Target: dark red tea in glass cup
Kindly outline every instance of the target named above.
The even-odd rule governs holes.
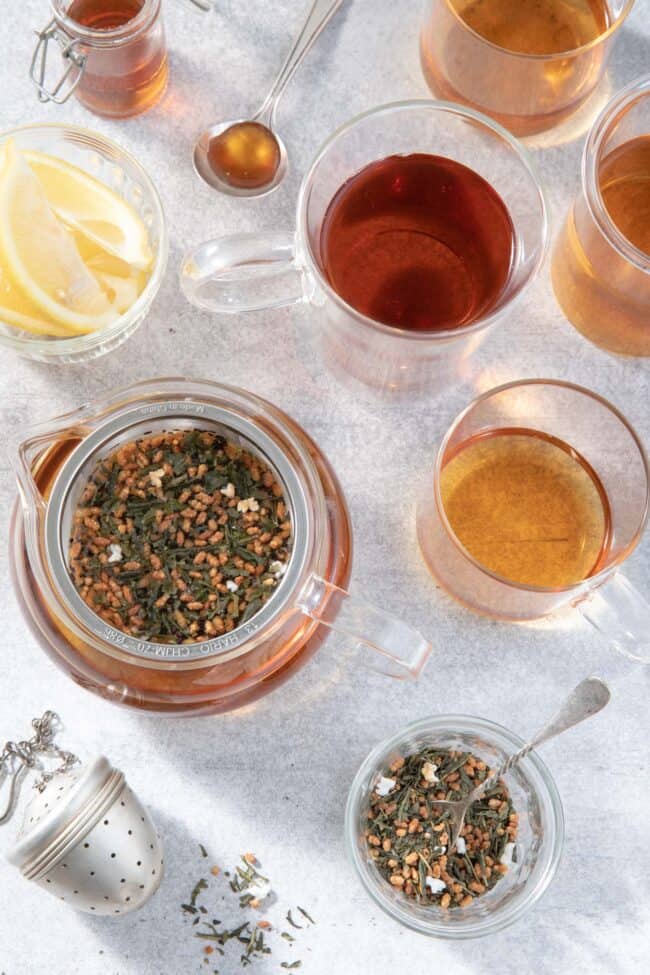
[[[182,290],[193,304],[222,314],[267,309],[299,302],[309,303],[314,311],[303,319],[312,331],[325,364],[344,381],[360,382],[382,393],[440,393],[467,375],[469,360],[492,326],[500,322],[536,275],[544,255],[547,237],[546,203],[539,179],[525,149],[502,128],[475,112],[449,103],[426,100],[383,105],[347,122],[320,149],[304,179],[299,196],[296,225],[290,232],[223,236],[199,245],[186,255],[181,266]]]
[[[375,321],[409,330],[428,331],[451,329],[470,323],[493,306],[506,283],[512,260],[515,233],[508,210],[499,195],[482,176],[453,159],[416,152],[405,156],[391,156],[366,166],[342,185],[329,204],[322,226],[320,245],[323,270],[333,288],[349,305]]]

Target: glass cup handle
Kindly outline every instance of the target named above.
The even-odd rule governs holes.
[[[361,648],[374,651],[368,658],[368,666],[389,676],[404,679],[417,679],[432,649],[431,644],[417,631],[399,619],[361,599],[351,596],[345,591],[317,576],[311,576],[297,602],[297,608],[312,619],[336,631],[357,640]]]
[[[200,245],[184,257],[180,271],[181,289],[191,304],[212,312],[229,313],[276,308],[311,299],[313,290],[310,278],[297,259],[295,235],[290,233],[275,233],[263,234],[241,233],[213,239]]]
[[[629,581],[623,574],[617,573],[614,577],[595,590],[579,603],[578,607],[583,617],[603,635],[613,648],[632,660],[650,663],[650,604],[646,599]]]

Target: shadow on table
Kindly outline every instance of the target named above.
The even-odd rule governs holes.
[[[365,751],[350,747],[349,736],[355,737],[355,717],[345,725],[340,721],[328,739],[334,719],[332,704],[337,701],[342,713],[349,713],[354,706],[347,699],[356,695],[351,676],[355,649],[334,637],[319,651],[318,661],[312,660],[289,681],[261,699],[234,712],[208,717],[172,719],[164,718],[145,716],[138,718],[140,734],[161,744],[167,760],[183,772],[184,781],[191,784],[196,795],[218,796],[218,805],[225,820],[241,823],[242,832],[249,823],[284,823],[289,806],[305,813],[293,817],[292,841],[308,849],[313,845],[313,821],[321,819],[318,842],[338,847],[342,840],[342,818],[349,785]]]
[[[275,28],[267,36],[259,30],[252,36],[250,31],[240,34],[239,41],[244,49],[238,53],[240,59],[263,64],[259,53],[263,49],[267,58],[269,49],[278,49],[277,61],[268,77],[262,73],[254,91],[242,91],[242,82],[236,66],[220,51],[218,11],[214,11],[206,28],[214,32],[215,55],[210,63],[192,57],[186,47],[172,46],[169,53],[170,79],[168,88],[160,103],[149,112],[133,121],[130,134],[137,144],[148,147],[157,143],[163,144],[167,158],[186,166],[191,163],[191,151],[196,138],[209,125],[220,120],[245,118],[256,112],[261,105],[292,43],[294,32],[298,30],[299,24],[279,42]],[[346,19],[347,10],[345,6],[328,26],[308,56],[309,73],[316,78],[324,77]],[[244,20],[250,25],[250,18],[247,12]],[[246,76],[253,83],[250,73]]]
[[[467,971],[477,975],[495,970],[504,971],[504,957],[510,958],[509,972],[517,970],[542,975],[605,973],[609,975],[628,975],[644,970],[640,946],[632,957],[625,931],[642,931],[643,915],[638,906],[648,891],[640,892],[634,884],[627,884],[621,894],[621,907],[608,909],[594,902],[587,906],[582,901],[560,902],[554,886],[545,896],[544,901],[510,929],[480,941],[480,947],[473,943],[454,946],[459,960],[467,964]],[[591,888],[592,894],[606,883],[606,878],[591,871],[584,879],[597,886]],[[608,868],[617,869],[613,861]]]
[[[519,628],[466,614],[467,642],[461,647],[450,648],[457,623],[452,616],[465,612],[442,593],[437,596],[446,606],[441,614],[432,657],[418,683],[400,682],[358,668],[355,647],[341,643],[333,633],[313,660],[284,685],[257,702],[238,711],[212,717],[172,720],[144,715],[137,719],[141,737],[150,737],[198,795],[218,796],[218,806],[230,822],[241,821],[263,831],[266,823],[283,823],[290,811],[292,843],[306,851],[314,848],[314,822],[318,822],[318,846],[342,852],[343,817],[348,789],[361,762],[376,742],[407,722],[434,712],[449,711],[480,714],[523,732],[533,731],[546,715],[543,705],[545,693],[552,704],[567,690],[586,674],[597,671],[601,654],[583,655],[584,632],[576,632],[576,650],[557,652],[558,632],[552,625]],[[515,646],[500,662],[500,680],[511,689],[507,710],[484,695],[487,680],[494,679],[491,643],[501,645],[507,640]],[[531,709],[529,686],[537,687],[540,704]]]
[[[227,879],[222,875],[216,878],[209,873],[213,864],[224,862],[219,849],[211,849],[209,858],[202,857],[200,839],[191,835],[181,820],[164,815],[159,809],[153,808],[151,814],[163,842],[165,861],[165,874],[159,890],[142,909],[120,919],[81,916],[99,942],[114,955],[129,963],[129,972],[155,972],[161,975],[176,975],[180,973],[203,972],[209,975],[215,970],[226,974],[240,970],[239,958],[245,947],[234,942],[228,943],[223,958],[216,948],[213,953],[206,954],[204,948],[215,944],[196,937],[202,921],[217,922],[231,928],[248,919],[254,922],[264,916],[238,908],[236,895],[229,891]],[[189,901],[198,879],[205,879],[209,886],[197,896],[197,905],[203,905],[209,913],[194,915],[181,909]],[[278,970],[278,960],[270,956],[256,956],[253,962],[256,971],[262,973]]]
[[[608,73],[611,77],[611,81],[614,92],[636,79],[647,73],[647,67],[650,60],[650,36],[644,35],[631,28],[628,21],[614,50],[609,66]],[[632,71],[630,64],[635,66]],[[643,11],[637,10],[640,15]]]
[[[631,957],[625,931],[642,931],[643,911],[650,889],[650,879],[640,886],[627,878],[617,836],[621,823],[612,823],[612,844],[606,849],[593,849],[585,838],[572,833],[569,822],[568,843],[558,877],[540,904],[513,927],[477,943],[455,944],[453,954],[463,971],[470,974],[504,970],[504,957],[517,961],[519,970],[544,975],[571,972],[581,975],[587,972],[627,975],[641,969],[640,958]],[[188,900],[198,879],[207,878],[210,887],[197,900],[208,908],[207,920],[234,926],[241,914],[222,874],[214,881],[209,872],[214,862],[224,863],[221,850],[210,847],[208,858],[203,858],[197,837],[191,835],[182,822],[155,809],[151,812],[165,842],[166,874],[160,890],[142,910],[119,920],[83,917],[95,936],[113,954],[129,963],[129,971],[154,971],[163,975],[217,970],[228,975],[239,970],[239,945],[229,944],[224,958],[217,953],[205,956],[205,943],[196,937],[195,916],[182,912],[181,904]],[[377,912],[369,900],[365,914],[378,939],[385,939],[386,945],[396,944],[396,936],[402,936],[400,952],[408,952],[407,942],[420,936],[399,929],[395,923]],[[254,970],[261,973],[277,971],[282,943],[274,944],[273,954],[254,959]],[[626,823],[628,847],[645,848],[645,822]],[[444,958],[444,946],[431,941],[432,961]],[[344,975],[363,975],[362,970],[350,968]],[[296,844],[305,842],[305,836],[296,836]],[[594,819],[603,817],[594,809]]]

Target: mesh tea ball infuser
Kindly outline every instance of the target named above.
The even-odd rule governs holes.
[[[127,784],[123,773],[101,755],[83,766],[74,755],[58,747],[53,741],[59,722],[56,714],[48,710],[41,718],[32,720],[33,738],[19,742],[7,742],[0,756],[0,783],[9,780],[9,797],[0,818],[0,825],[8,821],[14,812],[20,782],[31,769],[41,773],[34,784],[35,794],[27,805],[16,842],[6,857],[25,877],[76,909],[90,914],[117,916],[138,909],[155,893],[162,879],[163,869],[162,847],[148,813]],[[42,756],[59,758],[59,766],[46,772],[41,769]]]

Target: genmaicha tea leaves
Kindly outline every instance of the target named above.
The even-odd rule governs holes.
[[[211,975],[223,975],[234,970],[234,963],[238,960],[239,966],[246,969],[282,946],[277,941],[278,937],[286,943],[286,948],[292,951],[297,938],[288,932],[275,927],[269,919],[256,917],[256,911],[269,908],[273,911],[276,899],[270,880],[260,872],[258,859],[252,852],[241,854],[240,861],[233,870],[222,871],[216,864],[208,871],[213,878],[222,878],[221,883],[226,880],[225,892],[219,897],[218,892],[210,889],[210,881],[203,877],[198,879],[187,902],[181,904],[182,914],[191,918],[192,936],[200,941],[204,964]],[[213,902],[217,897],[221,902],[220,912],[223,907],[235,923],[227,924],[212,914],[203,902],[207,896]],[[309,924],[300,926],[291,921],[291,910],[286,911],[286,918],[297,928],[303,929],[316,923],[306,908],[297,905],[297,910]],[[275,963],[279,968],[293,971],[303,967],[300,958]],[[233,902],[237,897],[239,901],[236,917],[232,917]],[[202,858],[207,857],[207,850],[199,843]]]
[[[462,798],[491,773],[487,764],[469,752],[431,748],[395,760],[377,776],[370,797],[365,834],[369,855],[386,881],[409,898],[445,909],[468,906],[497,883],[509,868],[502,861],[507,844],[515,842],[519,819],[502,779],[470,806],[456,849],[449,850],[450,828],[450,812],[435,801]]]
[[[88,606],[111,626],[140,639],[160,643],[191,643],[215,638],[250,620],[275,591],[287,566],[291,551],[292,527],[281,485],[260,458],[210,431],[195,429],[159,433],[123,444],[94,468],[74,513],[69,552],[69,569],[76,588]]]

